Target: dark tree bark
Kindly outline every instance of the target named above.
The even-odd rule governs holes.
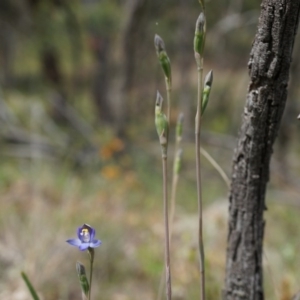
[[[243,121],[233,159],[232,182],[229,197],[229,225],[225,287],[223,293],[223,299],[243,299],[264,300],[262,263],[263,241],[265,223],[263,217],[263,213],[266,208],[265,199],[266,186],[269,179],[269,165],[273,146],[278,130],[287,97],[287,89],[290,65],[295,36],[299,20],[300,0],[263,0],[262,2],[258,28],[250,56],[249,65],[250,82],[243,117]]]

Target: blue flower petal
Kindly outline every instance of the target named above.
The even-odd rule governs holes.
[[[79,227],[77,229],[77,235],[80,240],[81,238],[81,234],[83,226]]]
[[[90,247],[95,248],[101,245],[103,243],[99,240],[95,239],[90,243]]]
[[[78,247],[82,244],[81,240],[77,239],[68,239],[66,242],[74,246]]]
[[[79,246],[79,250],[83,251],[87,249],[88,249],[89,245],[89,243],[83,243]]]
[[[90,241],[93,241],[96,233],[96,230],[88,225],[86,223],[85,225],[89,226],[88,230],[89,228],[90,237]]]

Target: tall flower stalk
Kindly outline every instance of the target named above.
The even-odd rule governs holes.
[[[155,108],[155,123],[161,147],[162,158],[163,180],[163,205],[164,217],[165,239],[165,265],[166,287],[166,292],[167,300],[171,300],[172,296],[171,280],[170,257],[169,234],[168,198],[168,194],[167,159],[168,139],[169,127],[169,123],[166,116],[162,111],[162,107],[163,99],[158,91],[157,94]]]
[[[170,243],[171,245],[173,228],[175,213],[176,195],[179,178],[180,170],[181,170],[182,154],[183,152],[180,146],[182,138],[183,120],[183,115],[184,114],[180,113],[177,120],[176,131],[176,135],[174,155],[173,169],[172,182],[171,190],[170,221],[170,228],[169,237]],[[157,296],[157,300],[161,300],[163,295],[164,281],[164,274],[162,273],[160,282]]]
[[[157,56],[162,68],[164,73],[167,93],[167,117],[163,114],[162,109],[162,105],[163,99],[158,91],[157,94],[155,110],[155,123],[161,147],[162,153],[163,184],[163,192],[164,214],[165,240],[165,264],[166,286],[166,291],[167,299],[170,300],[172,297],[171,279],[170,258],[170,245],[169,222],[168,195],[168,178],[167,157],[168,139],[169,129],[171,110],[171,91],[172,87],[171,66],[170,60],[167,54],[164,42],[160,36],[156,34],[154,38],[154,44],[156,51]]]
[[[182,137],[183,115],[184,114],[180,114],[177,121],[176,132],[176,137],[174,153],[173,171],[171,191],[171,197],[170,220],[169,241],[171,243],[172,234],[172,230],[175,212],[175,204],[177,187],[179,176],[179,172],[181,164],[182,151],[179,147]],[[168,124],[170,124],[171,106],[171,92],[172,88],[171,67],[170,60],[167,54],[163,40],[157,35],[155,35],[154,43],[155,45],[157,55],[160,63],[164,72],[165,78],[165,82],[167,94],[167,118]],[[161,300],[164,286],[164,277],[162,272],[158,293],[157,299]],[[166,167],[167,165],[167,161],[165,161]]]
[[[197,20],[194,41],[194,53],[197,66],[198,82],[197,109],[195,121],[195,143],[196,165],[197,196],[198,208],[198,233],[199,255],[200,282],[201,292],[200,300],[205,300],[205,261],[203,241],[203,206],[201,180],[201,158],[200,154],[201,146],[200,142],[201,124],[201,117],[208,103],[213,77],[212,70],[208,73],[203,83],[203,56],[206,33],[206,23],[204,9],[204,4],[203,0],[199,0],[202,10]],[[170,123],[171,97],[171,66],[169,58],[167,54],[163,40],[157,35],[155,35],[154,43],[158,59],[162,67],[165,77],[168,105],[166,118],[162,113],[162,99],[159,93],[156,100],[155,119],[157,130],[162,148],[163,170],[164,200],[164,207],[167,249],[166,262],[168,265],[169,253],[169,243],[172,237],[169,235],[168,214],[167,172],[167,155],[168,133],[168,126]],[[174,159],[171,200],[171,232],[175,208],[175,201],[178,178],[181,161],[181,151],[178,150],[182,135],[182,120],[177,125],[180,131],[179,136],[176,131],[175,155]],[[170,278],[166,277],[167,285]],[[166,274],[169,269],[166,265]],[[165,130],[161,125],[164,124]],[[168,294],[168,285],[167,287],[167,296]],[[158,298],[160,300],[160,291]]]
[[[203,97],[203,55],[205,42],[206,28],[206,23],[205,16],[204,12],[201,12],[197,20],[196,25],[194,40],[194,53],[197,66],[198,82],[197,109],[195,121],[195,141],[196,163],[196,171],[197,191],[198,213],[198,236],[199,258],[200,282],[201,291],[200,292],[200,299],[205,300],[205,260],[203,240],[203,203],[202,198],[201,175],[200,137],[201,129],[202,103]],[[202,9],[203,7],[203,1],[202,4]]]

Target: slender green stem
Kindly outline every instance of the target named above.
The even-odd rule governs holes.
[[[195,53],[195,57],[197,65],[198,81],[197,111],[196,115],[195,124],[195,141],[196,163],[197,196],[198,204],[198,237],[199,255],[199,259],[200,279],[201,295],[200,299],[205,300],[205,261],[203,241],[203,204],[202,199],[201,176],[201,167],[200,144],[201,122],[202,99],[203,83],[203,58],[197,53]]]
[[[205,1],[201,0],[199,0],[200,6],[201,4],[202,11],[205,11]]]
[[[91,298],[92,281],[93,270],[94,254],[94,249],[89,247],[88,250],[88,251],[90,258],[90,270],[89,283],[89,287],[88,300],[92,299]]]
[[[164,215],[165,237],[165,265],[166,287],[166,292],[167,300],[171,300],[172,296],[171,281],[170,257],[169,238],[169,230],[168,209],[168,200],[167,169],[167,155],[163,154],[162,156],[163,176],[163,193],[164,211]]]

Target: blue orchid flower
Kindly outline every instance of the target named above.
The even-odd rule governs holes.
[[[82,225],[84,226],[78,228],[77,230],[77,234],[78,238],[76,239],[68,239],[66,242],[70,244],[79,248],[79,250],[84,251],[88,249],[89,248],[95,248],[101,245],[101,241],[97,239],[94,239],[96,232],[94,228],[87,224]]]

